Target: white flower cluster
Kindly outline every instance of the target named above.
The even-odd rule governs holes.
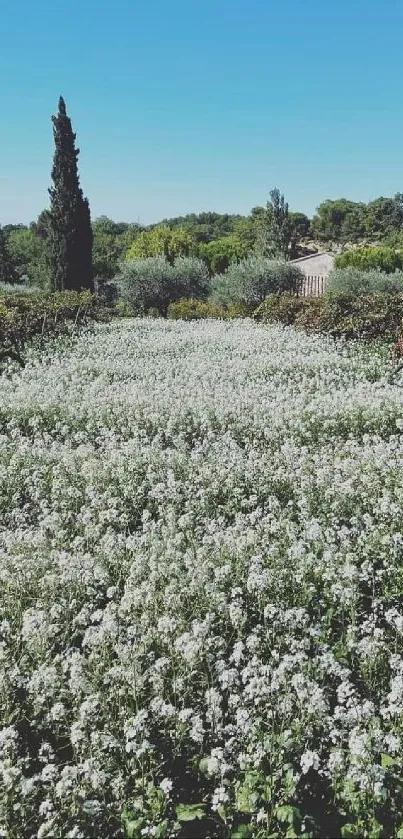
[[[352,794],[382,801],[384,772],[380,754],[401,754],[403,713],[402,601],[403,509],[403,392],[383,379],[384,363],[378,352],[248,321],[179,323],[137,319],[100,326],[80,336],[72,347],[32,354],[26,368],[0,381],[0,709],[0,835],[26,835],[27,824],[36,836],[120,835],[122,810],[136,807],[138,783],[153,780],[157,796],[177,800],[186,771],[200,787],[200,801],[209,793],[212,809],[235,806],[235,783],[249,771],[285,766],[300,789],[315,776],[328,783],[347,812]],[[204,774],[193,768],[204,760]],[[263,819],[260,801],[255,816]]]

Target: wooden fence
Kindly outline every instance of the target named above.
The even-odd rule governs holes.
[[[301,296],[321,296],[325,291],[326,287],[326,283],[327,277],[324,275],[306,275],[303,284],[301,292]]]

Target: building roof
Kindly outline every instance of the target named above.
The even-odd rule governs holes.
[[[319,256],[323,256],[325,255],[329,256],[333,258],[336,256],[332,253],[327,251],[322,251],[324,252],[319,252],[313,253],[290,261],[294,263],[305,261]]]

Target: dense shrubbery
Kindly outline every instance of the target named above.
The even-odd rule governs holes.
[[[215,275],[212,279],[212,297],[214,301],[222,305],[229,305],[233,303],[241,303],[250,306],[259,306],[269,294],[287,292],[296,293],[300,290],[303,280],[303,275],[300,269],[293,264],[259,257],[251,257],[236,264],[231,264],[225,274]]]
[[[111,310],[106,307],[99,298],[89,292],[79,292],[68,291],[55,294],[38,292],[8,292],[0,289],[0,344],[3,349],[13,348],[18,350],[22,348],[27,340],[37,335],[50,335],[59,334],[65,330],[67,324],[85,322],[89,319],[98,320],[104,320],[110,316]]]
[[[377,270],[371,270],[365,271],[352,267],[336,268],[330,274],[327,281],[326,292],[328,294],[340,296],[359,296],[364,294],[381,293],[397,293],[403,291],[403,272],[397,270],[393,273],[388,274]]]
[[[391,341],[400,333],[403,317],[403,293],[391,295],[378,293],[356,297],[348,295],[344,296],[309,298],[297,298],[285,295],[279,298],[271,295],[257,310],[254,316],[256,320],[269,323],[277,322],[302,328],[307,331],[322,332],[338,337],[369,339],[384,338]]]
[[[122,300],[131,304],[134,314],[144,314],[153,309],[159,313],[165,315],[170,304],[184,297],[195,297],[203,299],[207,296],[209,289],[209,279],[207,267],[202,261],[194,257],[178,257],[172,265],[162,255],[145,259],[133,259],[122,263],[120,273],[115,280]]]
[[[403,253],[388,247],[363,247],[350,250],[336,256],[335,261],[336,268],[340,268],[353,267],[365,271],[378,270],[389,274],[394,272],[403,268]]]
[[[204,301],[191,298],[189,299],[182,299],[170,304],[167,311],[168,318],[176,320],[194,320],[212,318],[223,318],[225,310],[220,306],[210,301]]]
[[[212,301],[205,301],[189,298],[191,299],[182,299],[169,305],[167,312],[168,318],[176,320],[193,320],[213,318],[214,319],[229,319],[239,317],[246,317],[253,314],[253,308],[242,304],[233,304],[227,307],[222,306],[217,304]]]

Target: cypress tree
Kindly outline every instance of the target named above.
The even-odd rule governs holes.
[[[0,226],[0,283],[14,283],[18,281],[18,277],[14,265],[13,261],[9,253],[5,233]]]
[[[52,117],[55,146],[52,173],[53,187],[49,189],[51,201],[50,220],[49,253],[54,291],[89,289],[93,292],[92,257],[93,235],[92,231],[89,204],[80,187],[77,162],[79,151],[75,146],[76,134],[72,131],[71,120],[67,115],[65,101],[60,96],[57,116]]]

